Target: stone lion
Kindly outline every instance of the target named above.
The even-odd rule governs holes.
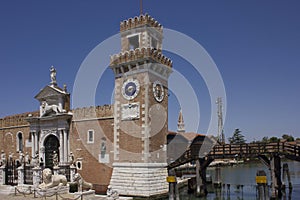
[[[93,186],[91,183],[87,182],[83,179],[79,173],[76,173],[74,176],[74,183],[75,181],[78,185],[78,191],[89,190],[91,190]]]
[[[43,179],[43,184],[42,182],[39,186],[40,189],[47,189],[59,186],[66,186],[67,184],[67,180],[66,176],[62,175],[52,175],[52,173],[51,169],[47,168],[45,169],[44,169],[42,173]]]

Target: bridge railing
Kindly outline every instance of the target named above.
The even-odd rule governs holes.
[[[207,157],[214,159],[230,158],[241,157],[246,158],[244,157],[250,158],[256,157],[259,155],[271,155],[275,153],[285,156],[290,159],[300,161],[300,145],[294,144],[287,142],[277,142],[275,143],[264,143],[230,144],[222,144],[224,145],[219,144],[215,145],[209,153],[208,151]],[[201,148],[201,144],[197,144],[191,146],[175,161],[169,164],[169,168],[176,167],[194,160],[199,158],[199,153]]]

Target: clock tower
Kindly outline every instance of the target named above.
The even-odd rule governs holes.
[[[121,47],[121,53],[111,56],[110,66],[114,73],[115,77],[114,128],[114,156],[113,171],[111,182],[112,187],[122,195],[139,196],[143,196],[147,197],[168,192],[168,185],[166,181],[167,172],[166,143],[166,138],[168,131],[168,78],[172,71],[172,61],[162,54],[163,27],[154,19],[147,14],[137,17],[128,19],[120,23]]]

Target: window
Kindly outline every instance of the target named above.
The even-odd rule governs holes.
[[[88,130],[87,135],[87,143],[94,143],[94,130]]]
[[[100,149],[101,159],[104,159],[105,158],[106,150],[106,139],[104,136],[101,140],[101,145]]]
[[[139,48],[139,35],[135,35],[133,36],[129,36],[128,38],[129,46],[129,50],[136,50],[134,49]]]
[[[20,131],[17,135],[17,150],[18,152],[23,151],[23,135]]]
[[[158,49],[158,43],[156,39],[152,37],[151,40],[151,47],[153,48]]]

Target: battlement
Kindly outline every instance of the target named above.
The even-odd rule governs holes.
[[[104,118],[113,117],[113,106],[111,105],[105,105],[101,106],[92,106],[88,107],[78,108],[72,110],[73,116],[73,120],[80,120],[89,119],[100,118]]]
[[[20,114],[19,114],[8,116],[5,117],[0,119],[0,128],[4,128],[11,127],[20,126],[29,125],[29,123],[25,120],[30,116],[37,117],[39,116],[39,112],[37,111],[33,111],[35,112],[28,112]]]
[[[138,49],[122,52],[118,54],[112,55],[110,59],[110,66],[113,66],[121,64],[128,63],[133,61],[144,60],[150,58],[157,62],[167,66],[170,67],[172,67],[172,61],[161,53],[161,52],[153,48],[147,47],[149,48],[136,48]]]
[[[121,32],[135,28],[140,27],[146,25],[147,25],[154,28],[160,32],[161,33],[162,33],[163,27],[161,24],[149,15],[147,14],[143,15],[138,16],[140,17],[137,16],[133,18],[129,18],[128,20],[125,20],[120,23],[120,30]]]

